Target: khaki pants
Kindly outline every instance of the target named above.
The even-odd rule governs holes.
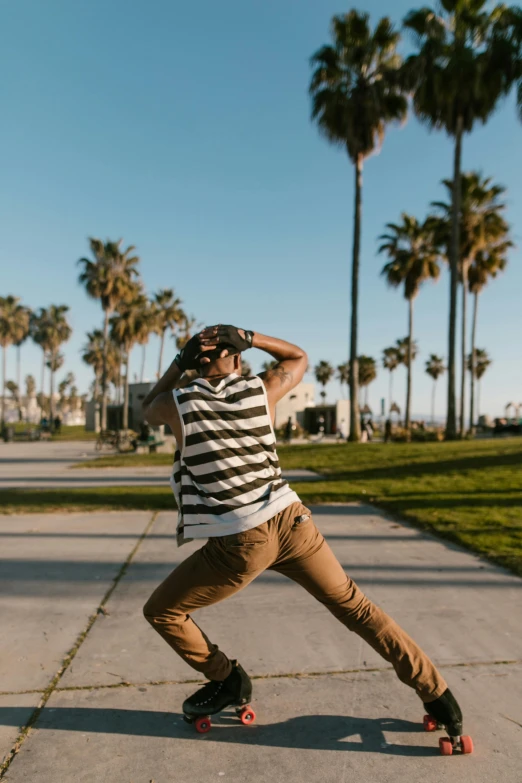
[[[144,607],[144,615],[154,628],[191,667],[211,680],[224,680],[232,669],[229,658],[211,642],[191,618],[190,612],[218,602],[232,595],[247,585],[266,569],[277,571],[301,585],[351,631],[357,634],[393,666],[400,680],[414,689],[423,702],[429,702],[439,697],[448,686],[430,660],[410,637],[388,616],[368,599],[345,573],[311,518],[311,512],[300,503],[294,503],[267,522],[249,531],[224,537],[210,538],[206,544],[180,564],[154,592]],[[305,521],[298,521],[302,515],[309,516]]]

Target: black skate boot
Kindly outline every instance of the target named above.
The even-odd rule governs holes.
[[[442,755],[451,755],[455,750],[465,754],[473,753],[473,743],[471,737],[462,735],[462,724],[463,718],[461,709],[454,696],[448,688],[439,698],[424,705],[428,713],[424,718],[424,727],[427,732],[442,728],[446,729],[448,737],[439,739],[439,746]]]
[[[210,716],[218,713],[230,706],[236,706],[236,712],[242,723],[247,724],[253,723],[256,715],[249,705],[252,695],[252,685],[249,677],[237,661],[232,661],[232,670],[229,676],[223,681],[210,681],[184,702],[182,707],[185,720],[190,723],[194,722],[198,732],[204,733],[210,730],[211,726]]]

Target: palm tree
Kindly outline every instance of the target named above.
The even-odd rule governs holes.
[[[14,342],[16,349],[17,371],[17,384],[20,389],[21,387],[21,346],[26,341],[30,334],[30,321],[32,313],[30,309],[24,306],[25,315],[21,315],[17,337]]]
[[[396,50],[400,37],[387,17],[380,19],[372,33],[369,24],[369,15],[353,10],[344,15],[332,17],[332,45],[325,45],[312,56],[311,63],[314,68],[309,89],[312,99],[312,119],[316,120],[320,130],[328,141],[346,150],[355,170],[355,200],[352,265],[350,359],[350,440],[359,441],[361,435],[358,402],[357,336],[358,328],[358,297],[361,225],[362,175],[364,160],[378,149],[383,141],[387,124],[391,122],[403,122],[407,115],[407,101],[399,77],[402,61]]]
[[[465,428],[465,382],[467,347],[467,299],[470,269],[476,258],[480,258],[501,242],[505,254],[508,247],[512,246],[508,239],[509,227],[503,216],[505,205],[498,200],[505,192],[505,188],[498,185],[491,185],[491,178],[483,178],[479,172],[469,172],[461,174],[461,203],[459,227],[459,253],[458,260],[459,280],[462,284],[461,364],[461,380],[459,434],[463,437]],[[453,183],[449,180],[443,180],[448,193],[448,202],[433,202],[432,206],[436,209],[437,216],[432,219],[436,239],[442,251],[448,259],[451,242],[452,212],[451,198]]]
[[[470,372],[473,372],[472,368],[474,363],[474,371],[475,377],[478,383],[477,400],[477,420],[480,416],[480,394],[481,384],[480,382],[484,374],[492,362],[485,349],[481,349],[477,348],[475,351],[474,361],[473,363],[471,355],[468,356],[467,367]]]
[[[365,389],[365,405],[368,405],[368,392],[370,383],[374,381],[377,375],[377,365],[375,360],[371,357],[363,355],[358,356],[359,378],[359,386]]]
[[[393,373],[397,368],[401,362],[399,356],[397,347],[393,346],[383,349],[383,356],[382,361],[383,367],[389,371],[389,392],[388,411],[390,414],[393,401]]]
[[[385,252],[391,260],[383,268],[382,273],[391,287],[404,286],[404,297],[408,300],[409,315],[408,348],[410,353],[407,359],[407,388],[405,422],[405,427],[408,434],[411,426],[411,413],[412,357],[411,352],[413,345],[413,303],[423,283],[428,279],[437,280],[440,274],[438,259],[438,252],[433,240],[433,234],[428,221],[420,224],[416,218],[403,213],[401,224],[387,224],[388,233],[379,238],[384,241],[379,248],[379,253]]]
[[[105,242],[96,238],[89,238],[89,244],[95,260],[81,258],[77,263],[83,266],[83,270],[79,276],[79,282],[84,285],[89,296],[100,300],[104,314],[103,342],[102,397],[101,425],[104,430],[107,426],[107,391],[108,381],[107,374],[108,370],[107,366],[109,319],[119,304],[129,300],[134,294],[134,288],[133,283],[138,276],[137,265],[139,261],[139,257],[133,254],[135,247],[130,245],[126,250],[122,250],[122,239],[116,242],[109,240]]]
[[[25,377],[26,391],[26,395],[29,399],[35,394],[36,388],[36,383],[35,379],[33,375],[30,374]]]
[[[448,388],[446,438],[453,439],[457,437],[456,406],[456,332],[459,243],[459,218],[461,207],[461,158],[463,135],[471,132],[478,119],[485,123],[494,110],[500,97],[508,91],[516,76],[513,63],[514,53],[510,55],[504,39],[507,11],[501,4],[491,9],[486,0],[443,0],[439,13],[427,7],[411,11],[404,20],[404,26],[414,33],[418,51],[407,59],[404,69],[405,83],[413,91],[413,108],[419,119],[433,128],[445,130],[454,140],[454,166],[452,185],[452,216],[449,260],[450,268],[450,289],[448,371]]]
[[[20,302],[19,297],[9,295],[6,297],[0,297],[0,344],[3,350],[2,363],[2,404],[1,408],[0,421],[3,427],[5,419],[6,370],[7,349],[10,345],[15,344],[20,341],[29,328],[29,311]]]
[[[176,297],[173,289],[160,289],[154,296],[154,303],[156,314],[154,325],[154,330],[160,337],[160,348],[158,368],[158,379],[162,374],[162,362],[164,346],[165,333],[169,327],[173,333],[175,329],[182,322],[184,314],[181,307],[183,301]]]
[[[50,415],[51,425],[55,417],[54,402],[54,381],[55,373],[64,365],[64,355],[58,351],[51,351],[48,355],[47,366],[50,370],[50,394],[49,398],[50,410]]]
[[[59,352],[60,346],[70,338],[72,331],[66,317],[69,307],[65,305],[51,305],[48,309],[48,318],[47,322],[43,324],[44,336],[43,347],[47,355],[47,366],[50,370],[50,414],[51,422],[54,418],[54,374],[63,364],[63,356]]]
[[[103,347],[104,343],[103,332],[98,329],[87,333],[87,338],[88,342],[82,347],[82,360],[93,368],[95,376],[95,381],[93,393],[93,399],[97,402],[99,394],[99,385],[103,369]]]
[[[19,387],[17,383],[13,381],[7,381],[5,387],[10,393],[16,405],[18,411],[18,415],[19,421],[22,421],[22,413],[20,401]]]
[[[251,366],[247,361],[242,358],[241,364],[242,366],[242,375],[243,377],[247,377],[252,375],[252,371]]]
[[[443,358],[435,354],[431,354],[425,365],[426,372],[434,381],[432,393],[432,399],[431,422],[433,426],[435,423],[435,403],[436,387],[438,378],[444,373],[446,369]]]
[[[277,360],[273,359],[275,360],[268,360],[262,363],[262,369],[265,373],[266,372],[274,368],[278,364]]]
[[[475,417],[475,385],[476,375],[474,368],[476,357],[476,344],[478,301],[479,296],[489,279],[497,277],[498,272],[503,271],[507,263],[506,255],[509,248],[513,246],[510,240],[501,241],[489,247],[487,251],[478,253],[469,269],[468,279],[469,289],[474,298],[472,325],[471,346],[470,360],[472,365],[470,373],[470,432],[473,433]]]
[[[323,405],[326,398],[326,393],[325,388],[333,376],[334,374],[334,369],[330,363],[322,359],[315,367],[314,370],[315,377],[318,383],[322,385],[323,388],[320,394],[323,400]]]
[[[175,343],[178,350],[181,350],[191,338],[202,327],[194,316],[188,316],[183,312],[179,325],[178,323],[179,328],[177,332],[173,335],[175,339]]]
[[[40,387],[40,394],[45,394],[45,371],[47,358],[45,345],[46,339],[46,328],[49,318],[49,313],[47,308],[40,308],[38,312],[39,313],[33,312],[30,319],[30,335],[34,343],[42,349],[42,365]]]
[[[349,365],[349,361],[341,364],[337,366],[336,374],[341,386],[341,394],[343,394],[343,385],[349,386],[349,372],[350,368]]]
[[[142,302],[139,297],[137,300],[120,306],[117,313],[111,319],[111,338],[116,345],[120,346],[121,353],[126,367],[124,385],[123,421],[122,426],[124,430],[128,430],[129,386],[130,377],[129,373],[130,353],[132,348],[138,341],[142,327],[141,316]]]
[[[407,379],[411,372],[411,365],[416,358],[418,353],[418,346],[416,340],[411,340],[407,336],[396,341],[399,363],[405,366],[407,373]]]

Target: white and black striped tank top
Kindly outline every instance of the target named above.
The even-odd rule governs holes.
[[[265,386],[260,377],[241,377],[231,373],[214,386],[203,378],[199,378],[186,387],[172,391],[179,412],[183,438],[176,451],[171,485],[179,508],[178,532],[182,531],[184,539],[230,535],[253,528],[268,520],[299,498],[282,477],[276,450],[276,441],[271,421]]]

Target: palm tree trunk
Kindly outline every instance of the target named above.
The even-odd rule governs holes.
[[[50,428],[52,433],[53,428],[54,416],[54,401],[53,397],[54,393],[54,371],[52,370],[54,357],[52,353],[50,355],[50,365],[51,363],[50,372]]]
[[[102,377],[102,398],[101,421],[101,429],[106,431],[107,427],[107,369],[108,347],[109,311],[108,307],[104,312],[104,333],[103,354]]]
[[[446,438],[450,440],[457,438],[456,405],[456,329],[457,307],[458,265],[460,245],[461,180],[461,158],[463,127],[462,117],[458,117],[455,138],[453,185],[452,204],[452,227],[450,253],[450,303],[448,341],[448,392],[446,430]]]
[[[432,402],[431,419],[431,423],[433,427],[435,424],[435,406],[436,384],[436,378],[433,383],[432,396]]]
[[[358,398],[358,370],[357,347],[358,311],[358,298],[360,251],[360,244],[362,209],[362,176],[363,160],[362,155],[358,155],[355,164],[355,195],[353,248],[351,294],[351,324],[350,347],[350,429],[349,440],[359,442],[361,435]]]
[[[41,384],[41,392],[43,396],[45,393],[45,373],[46,355],[45,351],[42,347],[43,354],[42,363]]]
[[[4,344],[2,352],[2,394],[1,417],[1,424],[3,429],[5,418],[5,406],[6,384],[6,356],[7,348]]]
[[[474,413],[475,399],[475,371],[476,359],[475,354],[477,321],[478,303],[478,293],[475,293],[474,298],[471,343],[471,370],[470,374],[471,378],[470,383],[470,423],[469,428],[471,434],[474,434],[475,428],[475,417]]]
[[[389,374],[389,396],[388,411],[388,415],[392,414],[391,413],[391,406],[393,402],[393,373],[390,369]]]
[[[409,316],[408,335],[409,335],[408,352],[407,383],[406,406],[405,423],[408,440],[411,427],[411,398],[412,376],[413,332],[413,298],[408,299],[409,307]]]
[[[479,379],[477,382],[477,420],[480,416],[480,402],[481,386],[481,382]]]
[[[20,397],[21,395],[21,346],[20,344],[16,346],[17,354],[17,381]]]
[[[164,346],[165,332],[167,330],[163,330],[161,334],[160,349],[159,357],[158,372],[158,379],[162,377],[162,362]]]
[[[462,316],[461,339],[461,379],[460,410],[459,432],[461,439],[465,435],[465,392],[466,370],[466,362],[467,316],[467,264],[463,259],[462,266]]]
[[[141,367],[140,382],[143,383],[144,381],[145,362],[146,358],[146,343],[143,344],[142,353],[142,362]]]
[[[123,429],[126,430],[129,428],[128,414],[129,402],[129,370],[130,348],[126,350],[126,369],[124,387],[123,419]]]
[[[99,377],[97,373],[95,375],[95,383],[93,393],[93,397],[95,405],[99,395]]]

